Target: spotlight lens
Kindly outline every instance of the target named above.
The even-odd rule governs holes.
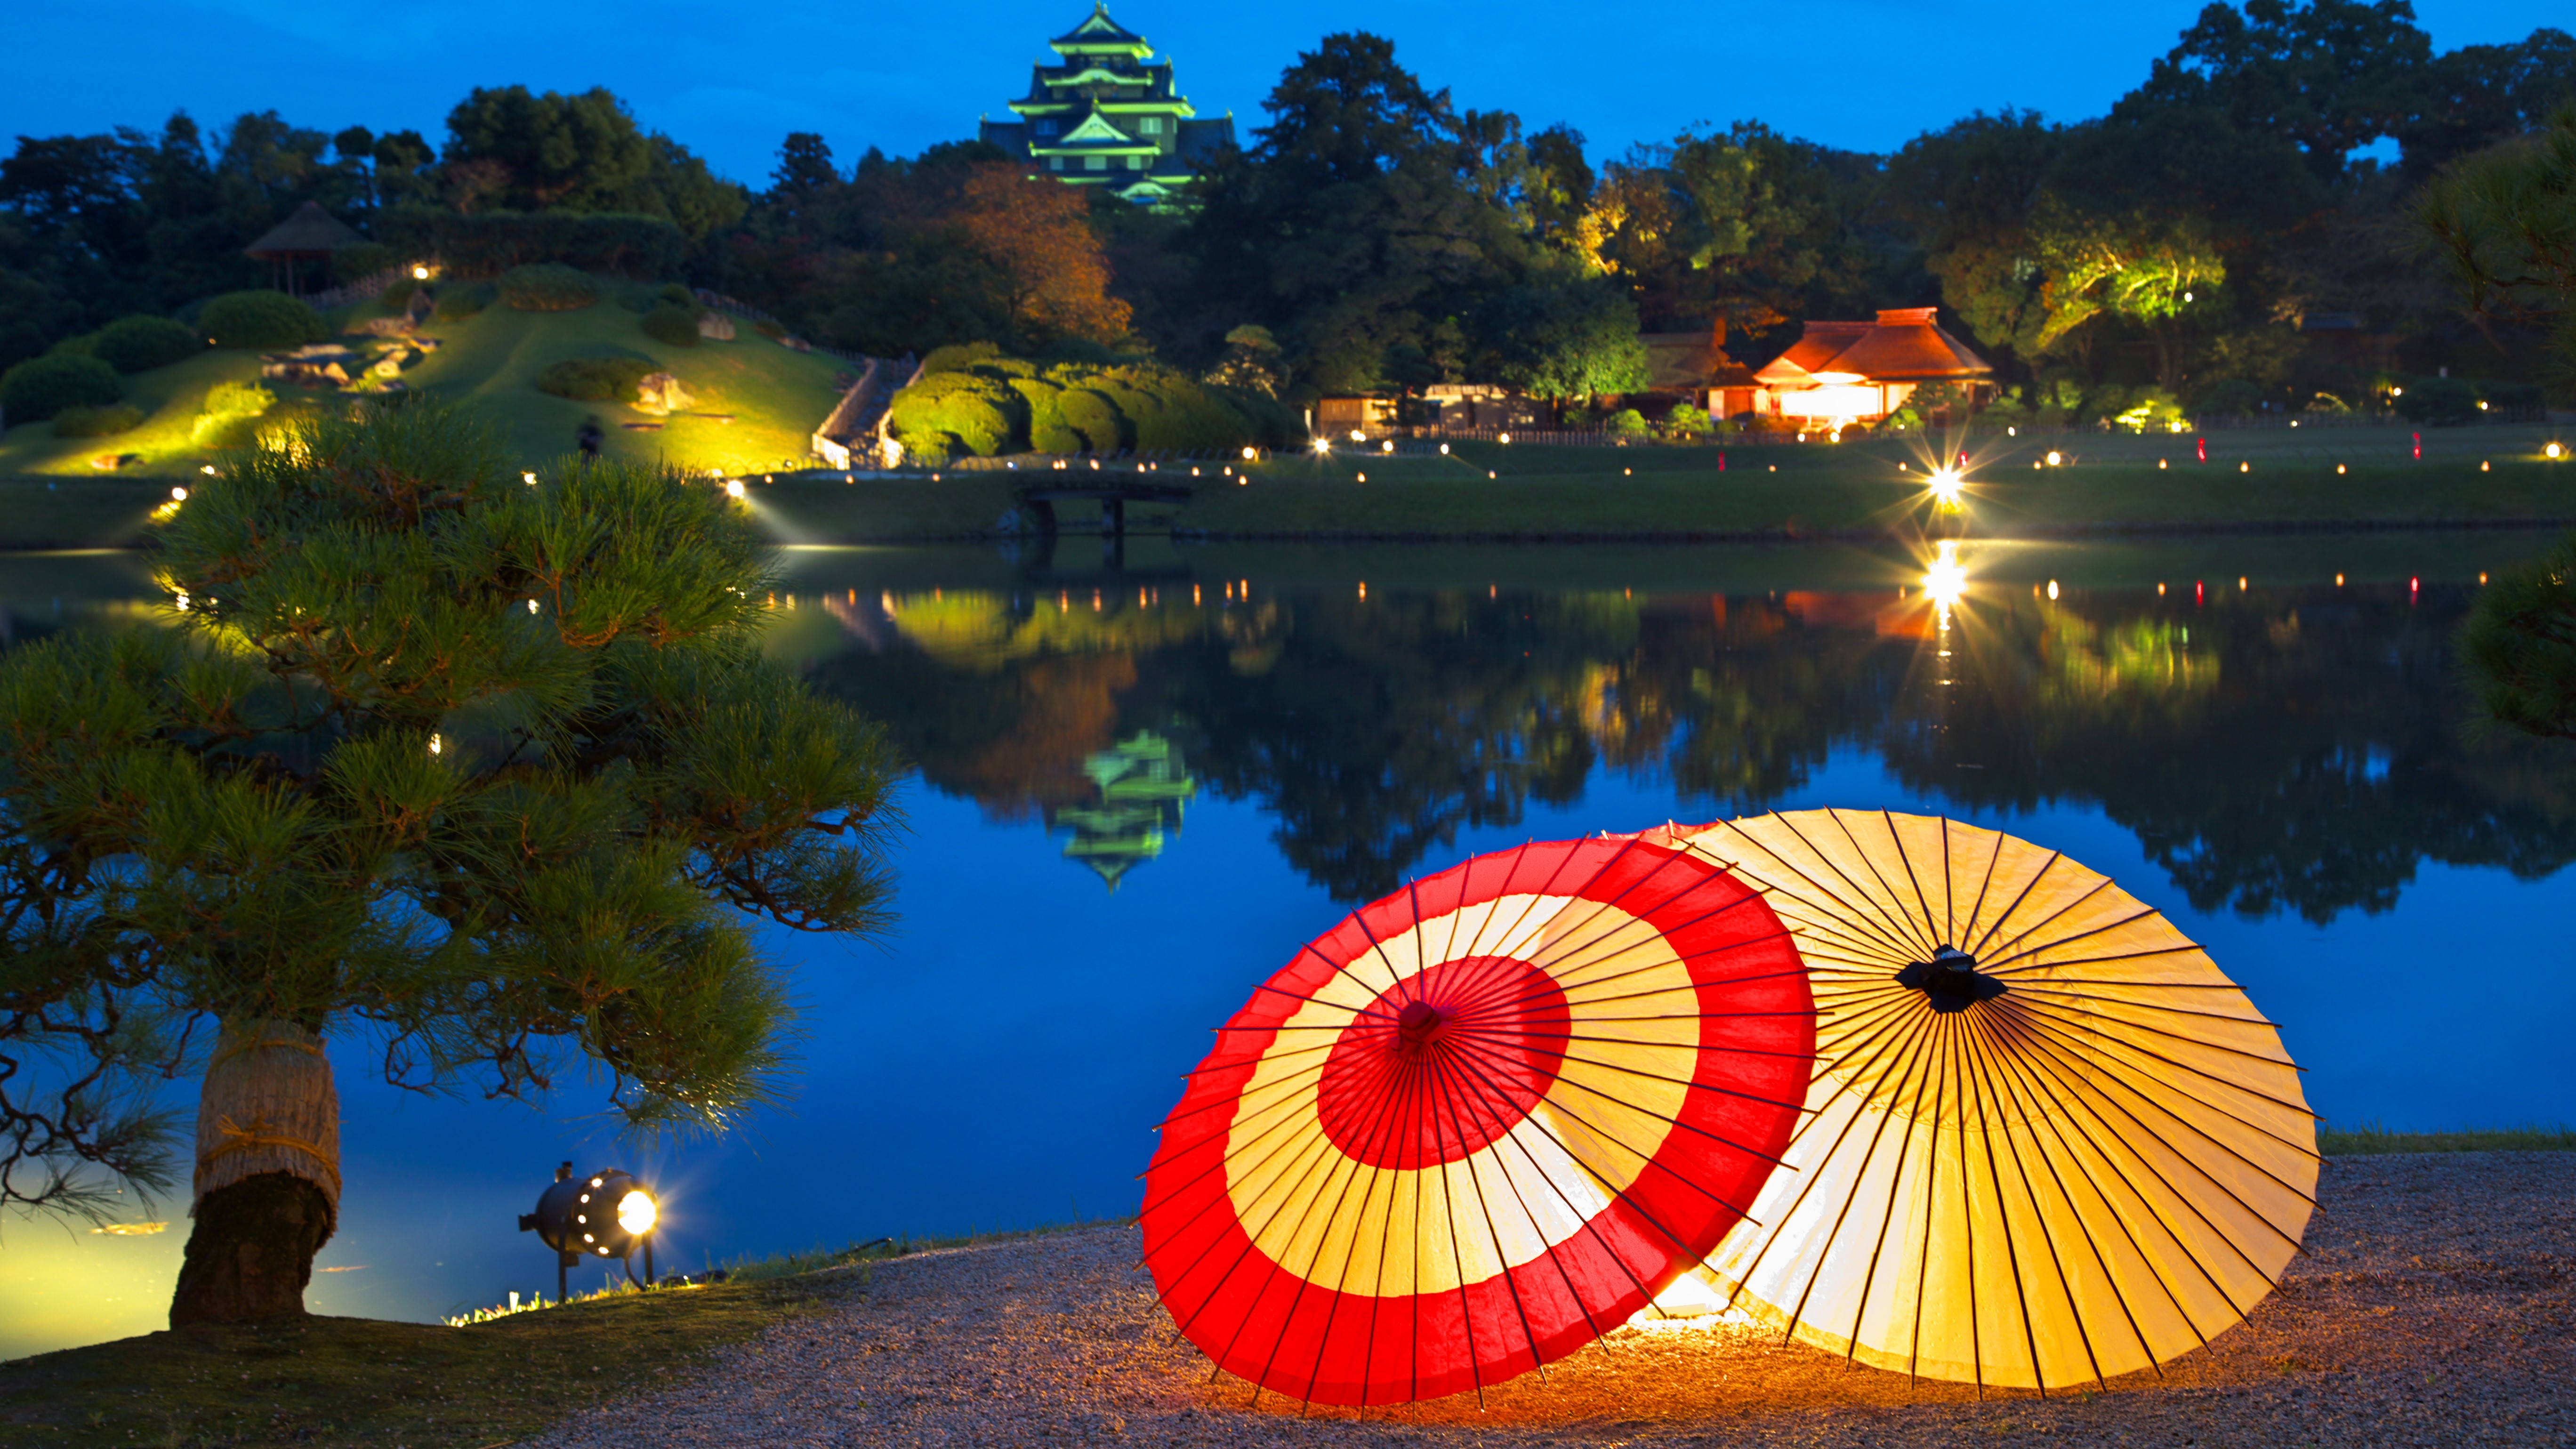
[[[728,496],[737,500],[743,499],[747,494],[742,480],[736,479],[727,481],[725,489]]]
[[[640,1236],[650,1231],[657,1221],[657,1209],[653,1199],[640,1189],[625,1193],[618,1204],[618,1223],[629,1236]]]

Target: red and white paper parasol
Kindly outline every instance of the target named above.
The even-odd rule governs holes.
[[[1477,1390],[1567,1354],[1625,1322],[1737,1225],[1788,1143],[1807,1089],[1816,1029],[1807,973],[1771,906],[1719,868],[1684,851],[1632,839],[1540,844],[1480,857],[1363,908],[1295,955],[1227,1025],[1168,1120],[1147,1180],[1142,1218],[1146,1262],[1179,1328],[1223,1370],[1301,1401],[1366,1406]]]

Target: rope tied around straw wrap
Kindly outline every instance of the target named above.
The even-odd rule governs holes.
[[[199,1202],[213,1192],[263,1173],[285,1173],[316,1184],[326,1195],[334,1218],[342,1187],[337,1094],[331,1068],[318,1035],[274,1018],[226,1022],[205,1074],[197,1126],[194,1195]]]

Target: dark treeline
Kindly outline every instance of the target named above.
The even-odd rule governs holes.
[[[155,133],[23,138],[0,166],[0,366],[132,312],[180,314],[204,296],[266,280],[241,246],[308,199],[386,242],[435,244],[439,218],[550,210],[632,213],[675,228],[687,280],[738,294],[820,342],[887,354],[981,340],[1028,352],[1080,344],[1229,376],[1291,399],[1468,379],[1575,401],[1644,385],[1641,333],[1722,328],[1740,360],[1764,360],[1807,318],[1935,304],[1996,363],[2012,408],[2082,417],[2154,390],[2207,410],[2307,406],[2391,370],[2537,379],[2559,297],[2512,291],[2515,258],[2479,252],[2477,209],[2449,235],[2426,198],[2450,174],[2518,151],[2576,91],[2576,37],[2542,28],[2521,42],[2436,52],[2405,0],[2249,0],[2211,6],[2102,118],[2062,124],[2023,111],[1972,115],[1881,155],[1832,150],[1746,120],[1595,159],[1579,133],[1456,106],[1372,34],[1329,35],[1289,66],[1263,105],[1268,120],[1202,175],[1194,214],[1158,214],[1033,180],[979,142],[841,163],[818,135],[792,134],[759,188],[717,178],[676,140],[642,130],[615,96],[477,89],[449,116],[447,135],[305,130],[266,111],[209,134],[183,114]],[[2486,310],[2464,316],[2461,272]]]

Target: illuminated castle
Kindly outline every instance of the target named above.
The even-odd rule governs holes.
[[[1190,102],[1175,91],[1171,61],[1153,59],[1149,44],[1108,17],[1103,0],[1096,0],[1094,13],[1072,31],[1048,43],[1059,63],[1034,65],[1028,96],[1008,105],[1017,121],[982,121],[980,138],[1070,184],[1105,186],[1124,200],[1156,207],[1174,207],[1197,165],[1234,141],[1232,117],[1199,120]]]

